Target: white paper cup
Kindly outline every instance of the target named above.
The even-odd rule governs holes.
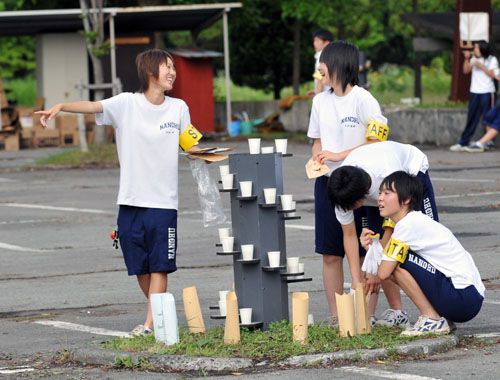
[[[225,237],[229,237],[231,232],[231,229],[229,228],[219,228],[218,230],[219,236],[219,240],[222,244],[222,239]]]
[[[282,210],[290,210],[292,209],[292,205],[293,195],[289,194],[284,194],[286,195],[280,195]]]
[[[291,204],[291,209],[296,209],[296,201],[292,201]],[[295,210],[294,212],[287,213],[287,216],[292,217],[296,215],[296,214]]]
[[[234,237],[225,237],[221,239],[222,246],[223,248],[223,252],[231,252],[233,251],[234,241]]]
[[[252,260],[253,258],[253,253],[254,245],[252,244],[248,244],[246,245],[241,245],[242,257],[243,260]]]
[[[310,325],[314,324],[314,319],[313,314],[308,314],[308,325]]]
[[[221,316],[226,316],[227,310],[227,306],[226,299],[222,300],[224,301],[220,300],[218,301],[220,313]]]
[[[259,138],[250,138],[249,140],[248,138],[249,150],[250,154],[259,154],[260,152],[260,147],[261,139]]]
[[[287,152],[287,139],[275,139],[276,152],[284,154],[288,153]]]
[[[264,154],[270,154],[274,153],[274,147],[272,146],[268,147],[262,147],[261,149],[261,153]]]
[[[304,273],[304,263],[300,263],[299,261],[298,268],[298,272],[300,273]],[[304,277],[304,275],[299,275],[294,277],[297,279],[303,279]]]
[[[288,257],[287,260],[287,272],[290,273],[298,273],[299,271],[299,257]]]
[[[252,181],[240,181],[240,184],[241,196],[246,197],[250,197],[252,194]]]
[[[226,301],[227,294],[231,291],[228,290],[221,290],[223,291],[219,291],[219,300],[222,301]]]
[[[226,174],[230,174],[229,171],[229,165],[220,165],[219,168],[221,179],[222,177],[222,176]]]
[[[263,189],[264,193],[265,203],[268,204],[275,204],[276,202],[276,188],[265,188]]]
[[[268,251],[268,256],[269,266],[272,267],[279,267],[280,263],[280,251],[270,251],[269,253]]]
[[[252,319],[252,308],[240,308],[240,318],[241,322],[243,325],[247,325],[251,323]]]
[[[221,176],[222,180],[222,185],[223,189],[231,189],[233,188],[234,174],[225,174]]]

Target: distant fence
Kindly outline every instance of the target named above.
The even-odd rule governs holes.
[[[387,118],[391,130],[389,139],[406,143],[419,144],[427,144],[441,146],[451,145],[457,142],[465,126],[467,114],[466,109],[425,109],[407,108],[403,109],[384,109],[384,114]],[[282,113],[280,119],[287,131],[296,132],[307,132],[310,110],[310,101],[302,100],[294,103],[291,109]],[[246,111],[251,119],[265,117],[278,111],[278,101],[256,101],[252,102],[232,102],[233,113]],[[216,103],[216,125],[224,125],[221,121],[225,119],[225,103]],[[479,138],[484,132],[484,126],[479,126],[473,139]]]

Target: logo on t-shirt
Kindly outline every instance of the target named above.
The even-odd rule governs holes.
[[[168,229],[168,259],[171,260],[175,259],[176,251],[176,228],[170,227]]]
[[[341,127],[354,128],[358,127],[360,123],[358,118],[354,116],[348,116],[341,119]]]
[[[169,134],[174,134],[179,132],[180,130],[180,124],[173,122],[167,122],[160,125],[160,131],[164,131],[164,133]]]

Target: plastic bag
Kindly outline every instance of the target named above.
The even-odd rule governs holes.
[[[203,223],[205,227],[212,225],[221,224],[226,221],[226,217],[224,213],[221,198],[217,184],[213,178],[211,177],[205,161],[198,159],[189,161],[193,177],[198,185],[198,193],[203,219]]]

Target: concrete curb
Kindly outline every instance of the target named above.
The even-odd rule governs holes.
[[[382,359],[397,352],[411,355],[432,354],[447,351],[455,347],[458,343],[459,339],[454,334],[426,340],[421,340],[390,348],[374,349],[354,350],[332,353],[294,356],[282,361],[277,364],[279,366],[300,366],[323,365],[328,365],[339,360],[371,360]]]
[[[130,357],[134,365],[138,365],[141,358],[147,358],[152,367],[163,370],[186,371],[197,371],[201,370],[214,372],[242,370],[255,367],[294,367],[324,365],[328,365],[340,360],[351,360],[362,361],[382,359],[397,353],[412,355],[429,355],[450,350],[458,345],[459,339],[455,334],[440,337],[415,341],[410,343],[389,348],[356,350],[318,354],[294,356],[276,363],[271,363],[266,361],[258,362],[251,359],[242,358],[191,357],[180,355],[150,355],[103,349],[98,347],[94,344],[72,350],[72,358],[78,363],[103,366],[112,365],[117,357]]]

